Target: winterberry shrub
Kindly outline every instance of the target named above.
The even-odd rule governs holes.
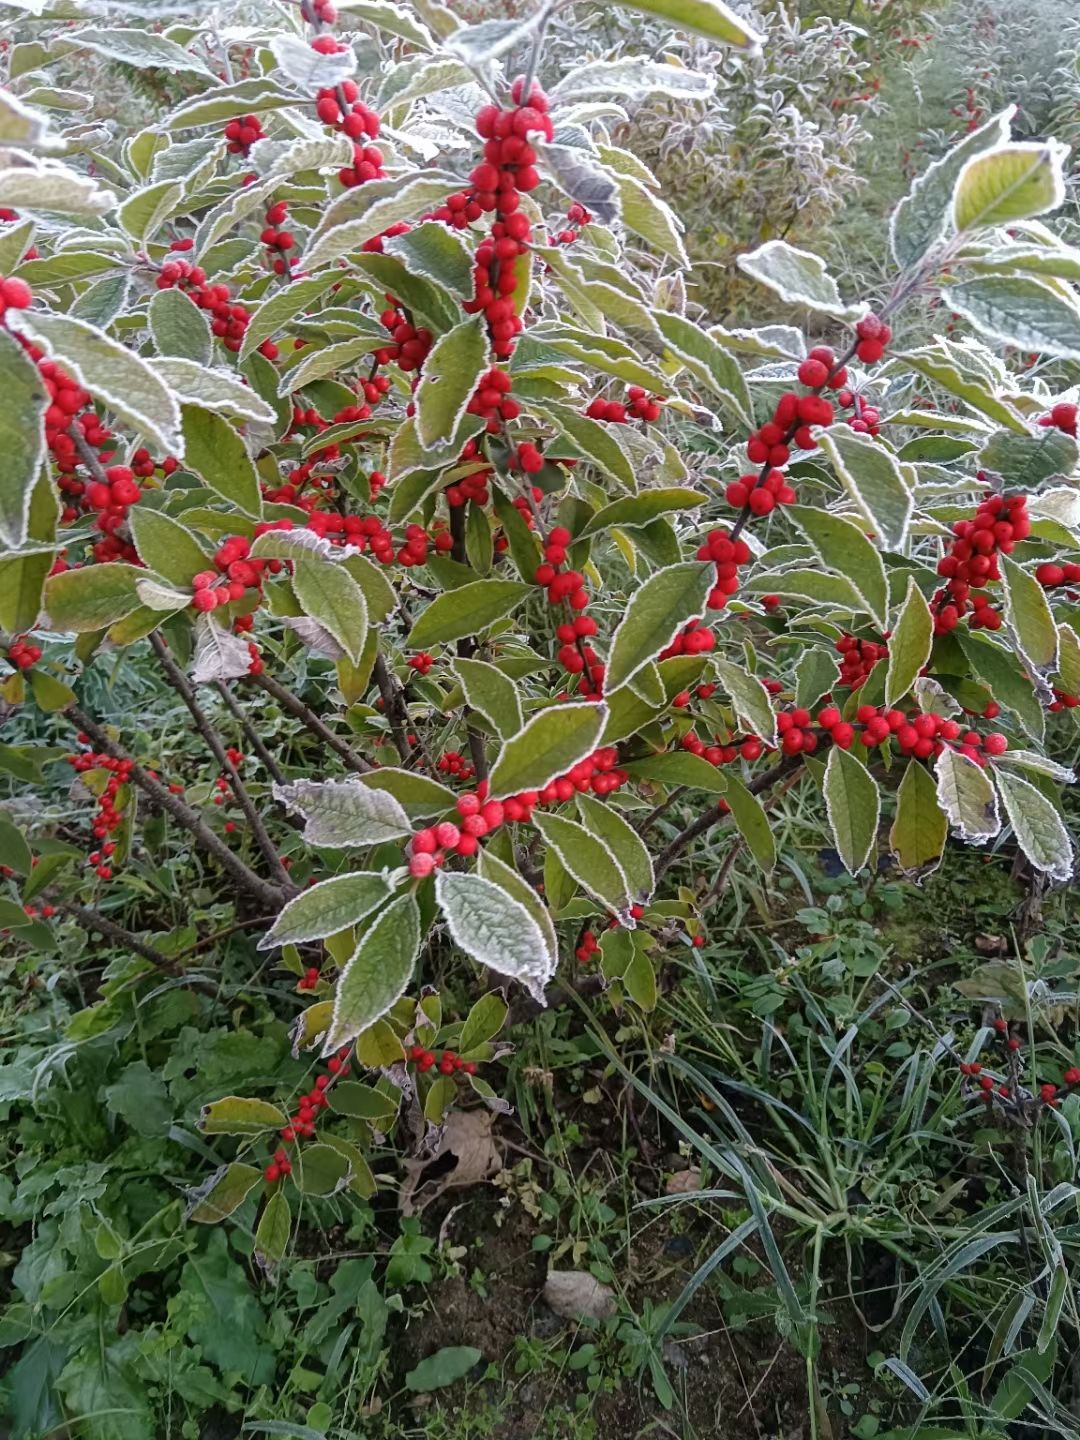
[[[1073,776],[1051,755],[1080,693],[1076,404],[1011,357],[1080,358],[1079,257],[1039,218],[1062,203],[1062,146],[1011,141],[1009,110],[985,122],[918,180],[891,222],[895,283],[880,297],[845,296],[816,255],[774,238],[738,259],[762,299],[759,328],[712,326],[685,301],[683,224],[640,159],[610,139],[618,98],[687,87],[678,65],[631,59],[537,79],[549,9],[520,20],[459,26],[443,7],[301,3],[291,25],[225,38],[200,26],[65,29],[56,49],[22,55],[0,104],[6,158],[0,171],[0,368],[4,389],[0,588],[5,714],[25,708],[49,743],[0,749],[0,764],[20,781],[65,761],[78,779],[84,844],[41,823],[0,828],[12,946],[58,946],[69,923],[95,930],[127,952],[132,990],[181,963],[148,898],[163,832],[182,842],[189,882],[231,901],[303,1001],[294,1044],[322,1057],[314,1084],[300,1098],[225,1096],[202,1113],[204,1134],[240,1136],[245,1150],[192,1197],[192,1219],[219,1221],[265,1185],[255,1251],[271,1265],[288,1244],[290,1186],[315,1195],[372,1188],[363,1141],[400,1107],[436,1126],[459,1097],[499,1106],[490,1071],[508,1002],[496,989],[465,1005],[452,987],[505,982],[544,1004],[560,966],[595,965],[614,1005],[654,1006],[659,950],[672,933],[700,945],[700,919],[670,873],[699,837],[729,828],[766,872],[777,863],[768,805],[781,787],[820,791],[833,845],[852,874],[874,862],[887,810],[889,850],[917,878],[940,863],[949,833],[973,845],[1011,836],[1034,870],[1064,884],[1075,862],[1057,791]],[[83,45],[130,66],[183,76],[183,96],[124,144],[76,125],[61,156],[63,114],[25,101]],[[161,739],[101,723],[93,676],[128,659],[152,663],[207,753],[205,766],[175,773]],[[650,0],[646,7],[744,53],[757,37],[715,0]],[[930,299],[974,331],[904,348],[905,315]],[[141,893],[139,933],[109,918],[111,886]],[[770,316],[774,304],[805,317],[823,344]],[[452,1006],[428,982],[450,972]],[[239,80],[220,46],[245,52]]]

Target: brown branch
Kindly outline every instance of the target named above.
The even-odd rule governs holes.
[[[80,426],[73,422],[68,431],[68,435],[73,441],[82,463],[98,482],[108,484],[108,478],[98,456],[87,442]]]
[[[248,677],[249,681],[257,685],[273,697],[279,704],[326,744],[342,760],[346,767],[355,773],[368,774],[374,767],[360,756],[344,741],[339,737],[296,695],[268,674],[264,672]]]
[[[402,713],[405,707],[400,691],[382,655],[377,653],[374,663],[373,674],[383,702],[383,707],[398,754],[404,764],[410,757],[410,748],[404,726]]]
[[[174,662],[162,637],[156,632],[149,636],[150,643],[168,681],[180,696],[191,716],[195,726],[228,779],[234,795],[245,817],[258,846],[267,862],[273,879],[284,888],[290,885],[288,873],[283,866],[276,846],[269,835],[247,790],[220,737],[203,710],[188,679]]]
[[[466,704],[463,708],[470,755],[477,783],[481,783],[487,780],[489,772],[483,737],[469,719],[472,710]],[[466,541],[466,507],[462,505],[450,508],[450,530],[452,541],[451,558],[461,564],[468,564]],[[457,641],[456,652],[459,658],[470,659],[475,647],[473,641],[467,637]]]
[[[226,706],[239,724],[248,744],[261,761],[273,781],[279,784],[284,783],[284,776],[268,749],[263,743],[257,731],[224,682],[219,680],[214,683]]]
[[[243,930],[271,926],[276,918],[276,914],[241,920],[202,938],[180,951],[175,958],[180,960],[207,950],[219,941]]]
[[[124,749],[111,739],[105,730],[81,710],[77,703],[67,706],[65,714],[73,725],[88,736],[99,751],[117,759],[131,762],[131,780],[190,833],[199,845],[216,859],[243,888],[258,899],[263,906],[277,910],[296,892],[295,886],[279,887],[266,882],[252,870],[205,824],[199,813],[170,791],[166,786],[131,759]]]
[[[77,920],[85,929],[96,931],[106,938],[149,961],[157,968],[179,974],[178,957],[170,957],[142,941],[135,935],[94,909],[65,899],[49,891],[49,899],[59,910]]]

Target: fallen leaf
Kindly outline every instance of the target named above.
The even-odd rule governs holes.
[[[467,1187],[485,1182],[502,1167],[502,1154],[492,1134],[493,1114],[485,1108],[466,1111],[453,1111],[442,1127],[438,1143],[431,1155],[425,1158],[404,1161],[406,1176],[399,1193],[399,1207],[402,1214],[408,1216],[418,1214],[433,1200],[450,1189]]]
[[[616,1300],[612,1290],[598,1281],[586,1271],[552,1271],[548,1272],[542,1297],[552,1311],[563,1318],[575,1320],[586,1319],[602,1320],[615,1314]]]
[[[665,1185],[665,1194],[672,1195],[690,1193],[700,1190],[701,1186],[701,1171],[693,1166],[684,1170],[671,1175]]]

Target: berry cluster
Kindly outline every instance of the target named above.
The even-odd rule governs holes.
[[[1038,565],[1034,573],[1037,580],[1044,588],[1051,589],[1065,585],[1069,586],[1080,585],[1080,564],[1070,562],[1063,564],[1048,562]]]
[[[750,762],[757,760],[767,750],[764,744],[758,737],[748,736],[738,743],[726,742],[721,744],[717,736],[716,743],[706,744],[694,730],[690,730],[682,738],[680,743],[682,748],[718,767],[734,763],[740,759]],[[689,694],[684,692],[687,704],[689,700]],[[684,697],[677,696],[676,701]]]
[[[993,1021],[993,1027],[1005,1050],[1010,1080],[1016,1078],[1016,1087],[1004,1082],[985,1072],[982,1064],[976,1061],[960,1063],[958,1067],[961,1076],[977,1082],[974,1093],[990,1107],[996,1103],[1007,1113],[1013,1111],[1021,1115],[1031,1106],[1040,1104],[1049,1108],[1058,1108],[1064,1095],[1080,1087],[1080,1067],[1070,1066],[1064,1070],[1060,1086],[1046,1081],[1038,1086],[1037,1095],[1031,1095],[1019,1085],[1019,1073],[1017,1067],[1017,1056],[1023,1045],[1019,1036],[1011,1032],[1009,1022],[1001,1015]]]
[[[425,1073],[436,1067],[441,1075],[448,1076],[459,1071],[467,1075],[476,1075],[478,1067],[475,1062],[464,1060],[452,1050],[446,1049],[439,1055],[419,1044],[413,1044],[408,1053],[409,1062],[414,1063],[418,1073]]]
[[[488,433],[497,433],[501,428],[502,422],[515,419],[520,415],[520,406],[517,401],[511,398],[512,378],[509,373],[497,367],[491,367],[481,378],[467,407],[468,413],[479,415],[485,419]]]
[[[591,928],[586,926],[579,935],[577,945],[575,949],[575,957],[583,964],[587,963],[600,951],[600,944]]]
[[[434,658],[429,652],[419,652],[415,655],[408,658],[407,665],[419,675],[426,675],[430,670],[434,662]]]
[[[1038,418],[1038,424],[1045,428],[1055,428],[1072,437],[1077,438],[1077,422],[1080,409],[1076,404],[1068,402],[1059,402],[1053,406],[1049,413]]]
[[[563,568],[572,539],[571,533],[565,527],[555,526],[544,540],[544,561],[535,571],[533,580],[547,591],[548,602],[553,606],[564,605],[571,612],[583,612],[589,604],[589,596],[584,587],[584,577],[579,571]],[[587,699],[600,699],[605,669],[595,650],[585,642],[597,633],[596,621],[582,614],[570,613],[556,631],[560,644],[558,655],[559,662],[568,673],[580,676],[578,690]]]
[[[296,241],[291,232],[280,228],[288,218],[288,204],[284,201],[276,201],[269,206],[265,216],[266,224],[260,235],[260,242],[268,249],[271,267],[277,275],[288,275],[297,258],[288,259],[288,252],[295,247]],[[277,347],[273,345],[273,352],[267,358],[276,358]]]
[[[606,400],[599,396],[590,401],[584,413],[590,418],[610,423],[625,424],[636,418],[646,423],[654,422],[660,418],[665,397],[661,395],[650,396],[644,388],[636,385],[628,387],[626,401]]]
[[[260,119],[257,115],[251,114],[228,121],[224,128],[227,152],[246,157],[255,143],[266,137]]]
[[[886,643],[860,639],[848,633],[837,638],[834,646],[840,655],[838,683],[852,690],[858,690],[866,681],[875,665],[889,654]]]
[[[714,648],[716,641],[715,632],[707,627],[699,620],[691,620],[666,648],[656,657],[661,660],[681,655],[707,654]]]
[[[393,343],[375,350],[374,358],[377,364],[382,365],[394,363],[404,372],[419,371],[434,342],[432,331],[424,327],[417,328],[406,315],[399,302],[392,296],[387,296],[390,307],[380,314],[380,321],[390,334]]]
[[[998,553],[1006,554],[1030,534],[1031,522],[1027,512],[1027,498],[1021,494],[1010,497],[990,494],[978,507],[974,519],[957,521],[952,527],[955,538],[948,553],[938,562],[937,573],[948,581],[947,585],[935,594],[933,604],[936,634],[946,633],[954,629],[968,609],[969,601],[973,611],[969,623],[972,628],[1000,629],[1002,617],[982,590],[988,583],[1001,580]]]
[[[891,328],[876,315],[869,314],[859,320],[856,325],[857,343],[855,349],[856,356],[865,365],[877,364],[883,357],[887,346],[892,337]]]
[[[40,647],[27,641],[23,636],[13,640],[8,647],[6,653],[9,663],[18,670],[28,670],[38,663],[43,653]]]
[[[460,751],[446,751],[437,759],[435,768],[440,772],[462,781],[467,781],[475,777],[475,769]]]
[[[33,294],[28,284],[22,278],[0,276],[0,325],[8,308],[19,310],[29,308],[33,300]]]
[[[283,561],[249,557],[252,542],[245,536],[231,536],[224,541],[213,557],[216,570],[201,571],[192,578],[193,595],[192,604],[197,611],[208,612],[222,605],[243,599],[249,590],[255,590],[260,600],[264,573],[279,573],[283,567]]]
[[[211,316],[211,332],[232,352],[238,352],[250,320],[250,313],[246,306],[233,300],[229,286],[223,283],[208,284],[205,269],[182,259],[170,259],[162,265],[155,282],[157,289],[179,288]],[[277,352],[273,342],[267,340],[259,349],[273,359]],[[175,241],[169,248],[173,251],[191,249],[191,240]]]
[[[296,988],[300,991],[312,991],[316,989],[319,983],[321,976],[321,972],[318,966],[307,967],[302,977],[298,980]]]
[[[727,527],[718,527],[707,534],[705,541],[696,552],[698,560],[715,563],[716,569],[716,581],[708,596],[707,605],[710,610],[723,610],[732,595],[739,591],[738,568],[751,560],[751,549],[741,538],[733,537]]]
[[[761,477],[751,472],[726,485],[725,494],[726,502],[739,510],[746,506],[753,515],[762,516],[770,513],[778,505],[793,504],[797,497],[794,488],[788,484],[784,471],[776,467],[769,467]]]
[[[88,856],[88,863],[102,880],[112,879],[113,871],[109,862],[117,847],[106,838],[117,830],[124,818],[115,806],[120,788],[129,782],[134,763],[131,759],[116,759],[105,753],[88,751],[80,754],[67,754],[64,759],[78,775],[95,770],[103,770],[109,775],[101,794],[96,797],[97,812],[91,825],[91,833],[96,840],[106,841],[99,850],[92,850]],[[86,738],[81,734],[77,737],[82,744]]]
[[[562,230],[551,233],[550,240],[553,245],[566,245],[574,243],[579,236],[581,228],[590,223],[593,217],[587,209],[578,202],[573,202],[568,209],[566,217],[566,222]]]
[[[338,88],[319,90],[316,100],[316,109],[319,119],[353,141],[353,160],[351,165],[338,170],[338,179],[345,188],[354,188],[371,180],[384,178],[382,150],[364,141],[378,138],[380,127],[379,116],[359,100],[359,91],[354,81],[346,80]]]

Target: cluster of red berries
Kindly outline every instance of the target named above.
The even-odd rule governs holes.
[[[1006,1101],[1013,1097],[1011,1087],[983,1071],[983,1066],[978,1062],[961,1062],[958,1067],[960,1074],[965,1077],[977,1080],[978,1091],[989,1107],[996,1098]],[[1070,1066],[1063,1073],[1061,1086],[1046,1082],[1038,1086],[1038,1100],[1047,1107],[1056,1108],[1060,1105],[1063,1091],[1071,1091],[1080,1085],[1080,1067]],[[1009,1022],[1000,1015],[993,1021],[993,1028],[1004,1044],[1006,1050],[1014,1054],[1022,1048],[1021,1039],[1010,1032]]]
[[[279,200],[270,205],[265,215],[266,223],[260,235],[260,241],[270,253],[271,268],[279,275],[288,275],[292,266],[296,264],[297,256],[289,260],[287,252],[296,247],[296,240],[291,232],[280,228],[288,218],[288,207],[287,202]],[[276,358],[277,346],[274,351],[268,358]]]
[[[391,306],[380,314],[380,321],[390,334],[393,343],[375,350],[374,359],[380,365],[395,363],[404,372],[419,371],[434,342],[434,335],[428,328],[415,326],[406,316],[399,303],[391,296],[387,296]]]
[[[192,604],[197,611],[208,612],[222,605],[243,599],[249,590],[256,590],[261,595],[264,572],[279,573],[284,565],[279,559],[250,558],[251,540],[243,536],[231,536],[224,541],[213,557],[217,569],[200,572],[192,578],[193,595]]]
[[[211,316],[211,332],[232,352],[238,352],[250,320],[250,313],[246,306],[233,300],[229,286],[223,283],[208,284],[205,269],[182,259],[171,259],[162,265],[155,282],[157,289],[179,288]],[[177,252],[193,248],[190,238],[172,242],[170,250]],[[266,341],[258,348],[271,359],[277,355],[277,348],[272,341]]]
[[[875,314],[869,314],[859,320],[856,325],[857,342],[855,349],[856,356],[863,364],[870,365],[878,363],[883,357],[887,346],[892,337],[891,328]]]
[[[730,482],[725,489],[726,502],[739,510],[747,506],[751,513],[758,516],[769,514],[778,505],[792,504],[797,500],[796,490],[788,484],[784,470],[770,466],[761,477],[753,473],[742,475],[738,481]]]
[[[880,413],[877,408],[866,403],[861,397],[847,389],[838,392],[837,402],[840,407],[846,409],[853,409],[853,413],[847,421],[851,431],[868,435],[872,438],[880,434]]]
[[[707,598],[707,607],[712,610],[723,609],[739,588],[738,568],[750,562],[752,553],[746,542],[740,538],[733,538],[727,527],[718,527],[708,533],[705,540],[696,553],[699,560],[716,564],[716,581]]]
[[[215,788],[217,792],[212,799],[215,806],[222,806],[232,793],[232,786],[230,776],[222,774],[215,779]],[[245,760],[244,754],[234,747],[228,747],[225,753],[234,770],[238,770]],[[225,828],[230,834],[235,827],[232,822],[228,822]]]
[[[520,406],[517,401],[511,398],[512,378],[508,372],[496,366],[491,368],[481,377],[467,407],[468,413],[479,415],[485,419],[488,433],[497,433],[501,428],[502,422],[515,419],[520,415]]]
[[[1076,404],[1068,402],[1059,402],[1053,406],[1049,413],[1038,418],[1038,424],[1045,428],[1056,428],[1073,437],[1077,437],[1077,422],[1080,409]]]
[[[560,568],[565,565],[572,535],[565,527],[555,526],[544,541],[544,561],[534,572],[534,582],[546,589],[549,605],[567,605],[570,611],[583,612],[589,604],[589,596],[584,587],[584,576],[577,570]],[[598,699],[602,691],[604,667],[594,649],[585,642],[597,633],[596,623],[589,617],[579,614],[570,617],[557,628],[557,637],[560,641],[559,662],[568,673],[580,675],[579,690],[586,698]]]
[[[408,667],[412,669],[419,675],[426,675],[430,670],[434,662],[434,658],[429,652],[420,652],[415,655],[410,657],[407,662]]]
[[[937,573],[948,581],[947,585],[935,594],[933,605],[936,633],[946,633],[955,628],[968,609],[969,601],[973,611],[969,623],[972,628],[1000,629],[1002,617],[982,590],[988,583],[1000,580],[999,553],[1007,554],[1031,533],[1026,496],[991,495],[981,502],[973,519],[957,521],[951,526],[955,537],[948,553],[938,562]]]
[[[1035,576],[1039,583],[1045,588],[1050,589],[1059,587],[1063,585],[1080,585],[1080,564],[1070,562],[1063,564],[1047,562],[1036,567]]]
[[[264,1171],[264,1178],[268,1184],[274,1184],[292,1172],[292,1164],[288,1151],[282,1147],[295,1145],[299,1140],[314,1138],[316,1131],[316,1118],[319,1111],[329,1106],[328,1090],[335,1080],[347,1076],[352,1068],[347,1060],[350,1048],[347,1044],[326,1063],[329,1074],[318,1075],[312,1090],[301,1096],[296,1111],[290,1118],[290,1123],[279,1131],[283,1146],[278,1148]]]
[[[716,743],[708,744],[702,740],[695,730],[690,730],[682,738],[680,743],[682,748],[704,759],[709,763],[717,767],[734,763],[740,759],[750,762],[756,761],[766,750],[764,743],[758,737],[749,736],[736,743],[729,741],[721,744],[717,736]],[[684,692],[688,703],[689,693]],[[677,695],[676,700],[683,698]]]
[[[894,740],[900,753],[924,760],[940,754],[948,744],[979,765],[985,764],[984,756],[1002,755],[1008,748],[1008,738],[997,732],[982,735],[971,729],[966,730],[957,720],[930,713],[922,713],[910,716],[899,709],[864,705],[857,708],[854,725],[845,721],[838,706],[830,705],[817,712],[816,723],[840,749],[849,749],[856,739],[868,750]],[[809,727],[813,723],[810,711],[802,707],[777,714],[777,728],[783,754],[811,753],[817,747],[818,737]]]
[[[1073,695],[1054,687],[1053,691],[1054,699],[1047,708],[1052,713],[1057,713],[1064,709],[1073,709],[1080,705],[1080,696]]]
[[[593,217],[587,209],[578,202],[573,202],[568,209],[566,217],[566,224],[562,230],[551,233],[550,240],[553,245],[566,245],[574,243],[579,236],[581,228],[590,223]]]
[[[316,102],[316,108],[319,119],[353,140],[353,164],[338,170],[338,179],[345,188],[354,188],[371,180],[384,178],[383,153],[377,146],[363,141],[377,139],[380,129],[380,117],[358,99],[359,91],[354,81],[346,80],[337,88],[319,90]],[[344,111],[339,101],[346,102]]]
[[[448,1076],[459,1071],[468,1075],[476,1075],[478,1067],[475,1062],[465,1060],[459,1055],[448,1049],[444,1050],[441,1055],[418,1044],[413,1044],[408,1053],[408,1060],[415,1064],[418,1073],[425,1073],[436,1067],[441,1075]]]
[[[303,991],[312,991],[316,989],[322,976],[319,967],[312,966],[305,969],[303,976],[298,980],[296,988]]]
[[[658,654],[658,661],[681,655],[691,655],[708,653],[714,648],[716,641],[715,632],[696,619],[690,621],[681,632],[677,634],[669,645]]]
[[[610,423],[625,424],[636,418],[644,422],[654,422],[660,418],[665,397],[661,395],[650,396],[644,387],[628,386],[626,402],[596,397],[590,401],[584,412],[589,418]]]
[[[121,787],[129,783],[134,764],[131,759],[116,759],[105,753],[89,751],[80,754],[68,754],[63,759],[79,774],[98,769],[108,772],[108,779],[100,795],[96,796],[97,811],[91,826],[91,833],[95,839],[105,841],[100,850],[92,850],[88,856],[88,863],[102,880],[112,879],[113,871],[109,862],[116,849],[116,844],[106,839],[122,825],[123,816],[116,808],[116,800]],[[81,734],[77,737],[81,743],[85,743],[86,737]]]
[[[864,684],[876,664],[889,655],[886,643],[860,639],[848,633],[837,638],[834,646],[841,656],[838,677],[839,684],[856,691]]]
[[[6,277],[0,276],[0,323],[2,323],[5,313],[8,309],[25,309],[31,306],[33,299],[32,291],[26,281],[17,277]]]
[[[487,505],[491,497],[488,484],[493,472],[484,460],[476,439],[469,439],[463,448],[459,461],[460,466],[475,464],[476,468],[445,488],[444,495],[450,509],[460,508],[470,501],[479,506]],[[435,540],[438,549],[452,550],[452,542],[447,535]]]
[[[229,120],[224,128],[224,137],[227,143],[226,148],[228,152],[246,157],[254,144],[265,137],[260,118],[256,115],[250,114]]]
[[[577,960],[583,964],[587,963],[600,951],[600,945],[594,932],[589,927],[585,927],[580,934],[574,953]]]
[[[446,751],[437,759],[435,768],[440,772],[462,781],[467,781],[475,777],[475,769],[462,753],[458,751]]]
[[[18,670],[28,670],[38,663],[43,653],[40,647],[21,637],[13,640],[8,647],[6,653],[9,663]]]

